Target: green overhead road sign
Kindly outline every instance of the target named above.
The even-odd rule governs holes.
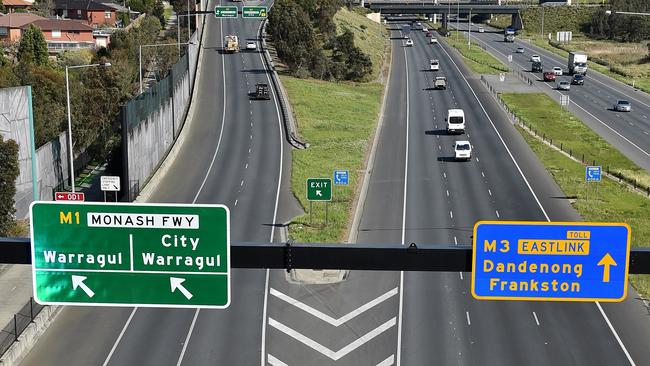
[[[215,6],[214,13],[216,18],[237,18],[238,16],[238,8],[235,6]]]
[[[307,199],[310,201],[332,201],[332,182],[331,178],[307,178]]]
[[[96,203],[91,204],[52,202],[34,202],[30,210],[34,297],[40,304],[51,304],[97,306],[117,306],[226,308],[230,301],[230,237],[228,208],[221,205],[108,204]]]
[[[242,9],[242,17],[245,18],[266,18],[267,16],[267,7],[263,6],[243,6]]]

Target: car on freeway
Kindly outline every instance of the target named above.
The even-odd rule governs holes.
[[[265,83],[257,83],[255,86],[254,99],[261,100],[270,100],[269,86]]]
[[[414,44],[413,40],[409,38],[409,39],[406,40],[405,45],[406,46],[412,47]]]
[[[433,71],[439,71],[439,61],[436,59],[431,59],[430,62],[430,70]]]
[[[575,74],[572,79],[571,84],[576,85],[584,85],[584,76],[579,74]]]
[[[535,61],[534,63],[533,61],[531,68],[531,72],[543,72],[543,66],[541,62],[539,61]]]
[[[447,116],[445,120],[447,124],[447,133],[450,134],[456,133],[461,134],[465,133],[465,115],[463,109],[449,109]]]
[[[438,42],[437,38],[435,37],[431,37],[430,42],[432,44],[437,44]]]
[[[519,47],[516,49],[516,53],[524,54],[525,52],[525,51],[523,47]]]
[[[416,27],[421,27],[422,25],[422,23],[421,22],[417,22],[416,25]]]
[[[562,80],[557,83],[557,89],[560,90],[570,90],[570,85],[571,85],[569,81],[565,80]]]
[[[439,90],[446,90],[447,82],[446,77],[442,76],[439,76],[435,78],[434,85],[434,89]]]
[[[484,28],[483,27],[479,27],[478,30],[479,33],[484,33]]]
[[[432,33],[433,32],[429,31],[426,33],[426,37],[432,37]]]
[[[539,55],[535,54],[533,55],[531,55],[531,57],[530,61],[533,62],[541,62],[541,57]]]
[[[246,48],[248,50],[255,50],[257,49],[257,45],[255,41],[247,41]]]
[[[455,159],[458,160],[464,160],[468,161],[471,160],[472,148],[470,142],[465,140],[460,140],[462,141],[455,141],[454,145]]]
[[[554,66],[552,70],[553,72],[556,76],[561,76],[563,75],[563,71],[561,67],[556,66],[555,68]]]
[[[629,101],[625,100],[618,100],[615,105],[614,103],[613,109],[616,111],[621,112],[631,112],[631,104]]]
[[[556,77],[555,73],[552,71],[545,71],[543,74],[543,80],[546,81],[555,81]]]
[[[422,31],[426,33],[427,31],[428,33],[428,28],[427,27],[423,27],[422,30]]]

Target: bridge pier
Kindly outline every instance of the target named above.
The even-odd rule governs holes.
[[[442,28],[447,29],[448,29],[448,15],[447,13],[443,13],[442,16]]]
[[[515,14],[512,14],[511,27],[516,30],[520,30],[524,28],[523,21],[520,13],[519,12]]]

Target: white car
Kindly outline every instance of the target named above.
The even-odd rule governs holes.
[[[552,72],[557,76],[559,76],[563,75],[563,72],[561,67],[559,67],[555,66],[557,67],[553,67]]]
[[[433,44],[437,44],[438,42],[437,38],[435,37],[431,37],[430,39],[430,43]]]
[[[483,27],[479,27],[478,30],[479,33],[484,33],[484,28]]]
[[[538,55],[534,54],[533,56],[532,54],[530,61],[533,62],[541,62],[541,57]]]
[[[570,90],[570,82],[566,80],[562,80],[557,83],[557,89],[560,90]]]
[[[436,59],[431,59],[430,62],[430,70],[433,71],[439,71],[439,61]]]
[[[455,141],[454,147],[455,157],[456,160],[464,160],[468,161],[471,160],[472,147],[469,141]]]
[[[405,47],[406,46],[412,47],[414,44],[413,40],[411,39],[407,39],[405,43]]]
[[[426,33],[427,31],[428,33],[428,28],[424,27],[423,26],[422,31]]]
[[[525,51],[523,47],[519,47],[516,49],[516,53],[519,53],[524,54]]]
[[[257,45],[255,41],[247,41],[246,48],[248,50],[255,50],[257,49]]]

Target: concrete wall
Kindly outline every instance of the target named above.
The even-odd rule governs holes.
[[[37,187],[39,200],[43,200],[48,201],[53,199],[52,195],[53,189],[69,181],[69,162],[67,138],[67,132],[62,132],[57,138],[40,147],[36,152],[37,160]],[[31,202],[31,198],[25,209],[28,210],[28,206]]]

